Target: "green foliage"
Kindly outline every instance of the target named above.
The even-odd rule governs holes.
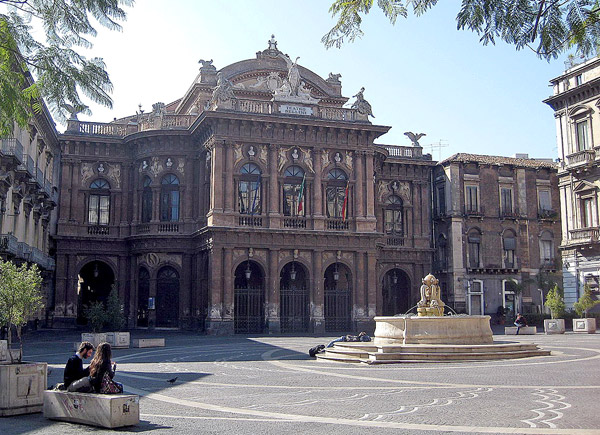
[[[8,341],[9,349],[11,346],[11,336],[10,331],[13,326],[16,328],[22,354],[22,339],[21,330],[22,326],[26,325],[31,316],[43,307],[43,298],[41,293],[42,277],[36,264],[29,267],[25,264],[18,266],[9,261],[0,261],[0,324],[7,327],[9,332],[8,337]]]
[[[93,1],[71,0],[0,0],[0,6],[5,6],[7,13],[0,13],[0,90],[2,97],[0,104],[0,135],[5,136],[11,134],[14,122],[23,127],[31,115],[30,109],[41,111],[40,95],[45,99],[54,115],[62,122],[70,111],[91,113],[81,99],[82,95],[103,106],[112,107],[112,101],[108,93],[112,91],[112,84],[101,58],[88,59],[76,51],[77,47],[87,49],[92,47],[90,40],[98,34],[94,26],[98,24],[113,30],[121,30],[118,22],[126,19],[126,14],[120,5],[131,6],[135,0],[97,0]],[[36,87],[28,73],[33,74],[38,82]]]
[[[96,302],[92,302],[88,307],[84,309],[84,314],[93,333],[101,332],[103,328],[106,321],[106,311],[102,302],[98,301]]]
[[[106,325],[109,331],[120,331],[123,326],[124,326],[125,322],[123,307],[120,302],[118,292],[113,285],[111,292],[107,300],[106,305]]]
[[[484,45],[493,44],[498,39],[515,46],[517,50],[527,47],[534,51],[539,57],[548,60],[557,57],[566,50],[574,47],[583,56],[595,54],[600,41],[600,7],[597,0],[566,0],[562,1],[530,0],[501,1],[495,0],[463,0],[457,16],[457,28],[462,30],[466,29],[476,32]],[[337,24],[321,39],[327,48],[335,46],[339,48],[346,38],[351,42],[362,35],[361,26],[363,17],[369,13],[374,3],[374,0],[335,0],[329,10],[333,17],[337,17]],[[378,0],[377,5],[393,25],[399,16],[407,18],[410,8],[417,17],[437,4],[438,0]]]
[[[554,287],[549,290],[546,296],[546,300],[545,304],[550,310],[552,319],[560,318],[564,315],[565,309],[565,305],[561,288],[555,283]]]
[[[582,318],[587,317],[588,311],[592,308],[598,304],[600,304],[600,300],[596,300],[592,295],[591,289],[588,285],[584,285],[584,293],[579,299],[573,306],[577,314]]]

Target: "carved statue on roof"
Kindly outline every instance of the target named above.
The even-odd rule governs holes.
[[[228,109],[233,109],[233,101],[236,98],[233,91],[234,87],[230,80],[225,77],[221,71],[217,75],[217,85],[214,90],[210,101],[208,102],[207,107],[210,110],[216,110],[217,108]]]
[[[298,96],[298,92],[300,85],[300,74],[297,62],[300,57],[298,56],[295,61],[292,61],[290,57],[284,54],[278,55],[285,60],[288,69],[287,82],[289,89],[289,95],[294,96]]]
[[[200,59],[198,63],[202,64],[201,65],[201,69],[215,69],[215,67],[213,65],[213,59],[207,61],[203,59]]]
[[[275,39],[275,35],[273,34],[272,33],[271,38],[268,42],[268,49],[271,50],[277,50],[277,42]]]
[[[421,147],[418,141],[421,137],[426,136],[426,134],[424,133],[420,133],[416,134],[412,132],[405,132],[404,135],[406,135],[411,141],[413,146],[417,147]]]
[[[337,84],[341,83],[340,79],[342,75],[340,73],[336,73],[336,74],[330,72],[328,78],[325,80],[328,82]]]
[[[364,99],[364,94],[365,88],[361,87],[360,91],[355,95],[356,101],[352,104],[351,108],[356,110],[368,120],[368,116],[374,117],[370,103]]]

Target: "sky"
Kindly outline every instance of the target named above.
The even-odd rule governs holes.
[[[456,30],[456,17],[460,2],[441,2],[421,17],[399,18],[394,27],[375,6],[363,22],[364,37],[339,49],[326,49],[319,40],[335,23],[328,11],[331,0],[230,0],[226,1],[188,0],[138,0],[133,8],[127,8],[128,16],[121,33],[102,29],[87,56],[103,57],[114,86],[112,110],[90,103],[93,116],[79,119],[106,122],[135,113],[139,103],[148,112],[157,101],[168,103],[183,96],[198,73],[198,59],[213,59],[217,70],[238,61],[255,57],[256,52],[265,49],[271,34],[275,34],[279,49],[293,58],[300,56],[299,64],[326,78],[329,72],[342,73],[342,94],[350,98],[364,85],[364,97],[371,103],[375,117],[373,123],[392,127],[389,133],[378,139],[378,143],[410,145],[410,140],[402,133],[409,131],[427,134],[420,142],[428,153],[428,145],[442,143],[447,147],[432,149],[434,161],[461,152],[510,156],[516,153],[527,153],[532,157],[556,158],[557,154],[553,111],[541,101],[552,95],[549,80],[563,73],[565,56],[550,62],[539,59],[531,50],[516,51],[514,47],[500,42],[495,45],[483,46],[474,32]]]

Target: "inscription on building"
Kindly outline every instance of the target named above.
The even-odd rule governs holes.
[[[279,107],[279,111],[284,114],[310,116],[314,113],[313,112],[312,108],[302,106],[288,105],[280,105]]]

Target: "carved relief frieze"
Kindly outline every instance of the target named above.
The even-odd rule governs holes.
[[[351,152],[347,151],[345,154],[345,158],[344,162],[348,169],[351,170],[352,170],[353,166],[353,156]]]
[[[266,145],[261,145],[259,148],[259,152],[258,157],[261,162],[265,165],[265,168],[268,164],[268,150]]]
[[[322,168],[326,168],[329,164],[330,163],[329,159],[329,155],[328,150],[324,149],[321,151]]]
[[[154,178],[156,178],[164,169],[162,164],[163,163],[159,161],[158,157],[152,157],[151,162],[147,170],[151,173]]]
[[[112,165],[107,165],[108,169],[106,173],[107,177],[113,182],[113,186],[118,189],[120,189],[121,185],[121,165],[119,164],[110,164]]]
[[[242,144],[238,143],[233,144],[234,158],[234,162],[233,166],[235,167],[243,158],[243,155]]]
[[[92,163],[82,162],[80,171],[81,173],[81,184],[84,185],[88,182],[87,181],[94,177],[95,174],[94,171]]]
[[[182,254],[154,253],[148,253],[140,256],[140,262],[147,264],[150,268],[155,268],[160,265],[168,263],[178,265],[180,268],[182,265]]]
[[[392,191],[399,196],[406,202],[411,202],[411,187],[409,182],[403,181],[396,181],[398,180],[392,182],[390,186]]]
[[[278,168],[279,172],[281,172],[284,166],[287,161],[287,151],[290,149],[281,147],[279,150],[278,157]]]
[[[389,185],[388,183],[381,180],[378,183],[377,189],[378,195],[377,193],[377,198],[380,203],[383,203],[385,195],[389,192]]]
[[[185,175],[185,161],[183,158],[179,158],[178,160],[177,167],[177,171],[181,173],[183,175]]]
[[[312,154],[310,149],[299,148],[302,154],[302,161],[305,166],[313,173],[315,172],[313,167],[313,163]]]

